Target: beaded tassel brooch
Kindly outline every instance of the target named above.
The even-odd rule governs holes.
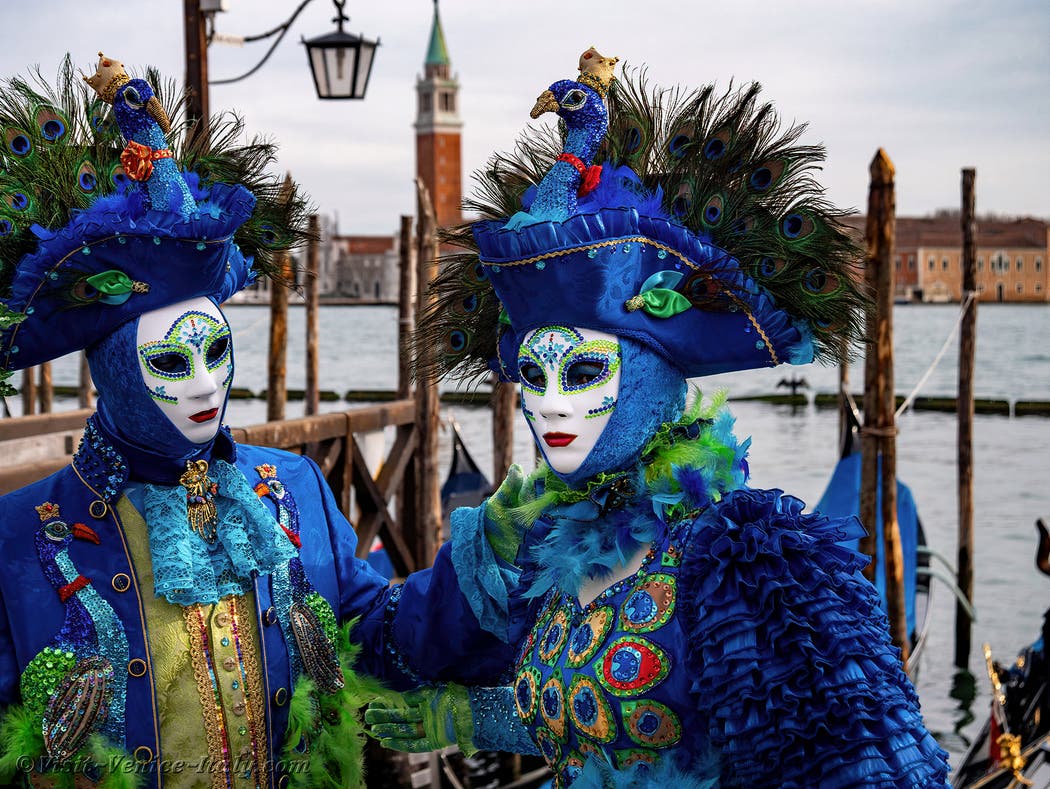
[[[208,543],[213,543],[216,538],[217,513],[214,498],[218,485],[207,476],[208,464],[204,459],[195,461],[187,461],[187,469],[178,482],[186,489],[187,513],[190,527]]]

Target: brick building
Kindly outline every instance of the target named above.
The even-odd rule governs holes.
[[[417,81],[416,151],[417,173],[429,190],[439,227],[456,224],[462,220],[461,209],[462,188],[461,137],[462,122],[458,113],[458,81],[451,75],[451,64],[439,15],[437,0],[435,0],[432,30],[424,65],[424,75]]]
[[[397,303],[399,286],[399,239],[396,234],[391,236],[338,235],[333,238],[332,243],[336,260],[334,287],[329,291],[321,291],[328,296],[391,303]]]
[[[978,300],[984,302],[1050,302],[1050,224],[1032,217],[1013,220],[981,219],[977,221],[976,256]],[[896,217],[895,284],[897,297],[934,302],[960,302],[962,278],[961,268],[962,236],[959,215],[947,214],[924,218]],[[863,242],[865,217],[851,217],[849,222]]]

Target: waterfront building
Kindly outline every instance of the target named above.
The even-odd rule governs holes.
[[[1045,221],[1032,218],[1011,219],[979,218],[977,222],[976,275],[978,298],[982,302],[1013,302],[1050,303],[1050,225]],[[894,261],[896,296],[901,299],[934,302],[958,302],[961,298],[962,276],[961,272],[962,238],[960,218],[957,212],[943,212],[931,217],[896,217]],[[865,216],[854,216],[847,222],[855,230],[858,241],[863,244]]]
[[[322,298],[345,300],[350,299],[366,302],[397,303],[399,284],[399,239],[396,233],[390,236],[370,235],[335,235],[332,242],[335,274],[334,283],[330,290],[322,291]]]

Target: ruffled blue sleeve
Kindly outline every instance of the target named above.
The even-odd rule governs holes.
[[[947,787],[947,756],[924,728],[915,691],[901,667],[875,588],[860,575],[867,558],[836,543],[864,532],[857,518],[831,520],[817,514],[802,514],[804,503],[779,491],[740,490],[704,512],[692,526],[682,565],[682,613],[689,640],[688,659],[696,678],[691,692],[709,724],[709,738],[722,753],[722,774],[732,786],[768,786],[772,775],[781,787]]]

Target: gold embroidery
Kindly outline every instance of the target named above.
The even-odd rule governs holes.
[[[588,250],[630,243],[646,244],[673,256],[692,269],[700,271],[700,267],[684,255],[671,247],[644,236],[636,236],[602,241],[560,250],[555,250],[521,260],[498,262],[482,261],[486,266],[496,267],[524,265]],[[742,300],[730,291],[722,288],[722,293],[729,297],[745,315],[761,337],[770,356],[773,366],[778,365],[780,362],[766,334]]]
[[[204,729],[208,746],[212,789],[225,789],[228,784],[229,765],[227,759],[228,750],[227,737],[223,713],[217,696],[218,692],[213,679],[206,644],[207,625],[201,604],[195,604],[184,608],[184,612],[190,644],[190,654],[201,705]],[[216,769],[221,764],[222,770]]]
[[[245,598],[241,596],[229,598],[229,609],[232,619],[232,628],[238,648],[243,686],[247,724],[250,734],[255,765],[254,775],[258,787],[269,786],[269,767],[268,748],[264,722],[265,708],[265,698],[257,646],[255,642],[251,612],[247,609]]]

